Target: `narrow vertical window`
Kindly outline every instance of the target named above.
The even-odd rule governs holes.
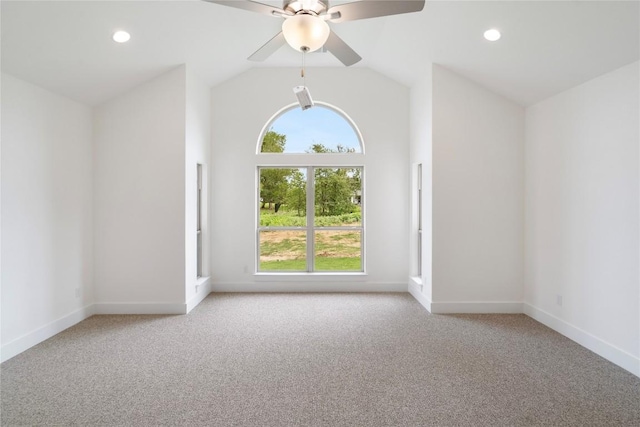
[[[417,171],[416,185],[417,193],[417,265],[417,276],[422,276],[422,164],[418,164]]]
[[[203,203],[202,202],[203,182],[203,178],[202,165],[197,163],[197,227],[196,225],[197,233],[197,278],[203,277],[203,267],[202,230]]]

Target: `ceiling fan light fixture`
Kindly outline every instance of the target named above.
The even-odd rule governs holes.
[[[329,36],[330,32],[329,26],[324,20],[317,16],[310,14],[302,13],[288,18],[283,22],[282,29],[285,39],[291,47],[299,51],[303,51],[312,52],[322,47],[326,42]]]

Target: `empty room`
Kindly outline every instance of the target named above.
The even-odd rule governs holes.
[[[219,0],[43,1],[0,1],[0,138],[0,424],[8,426],[539,426],[640,426],[640,1]]]

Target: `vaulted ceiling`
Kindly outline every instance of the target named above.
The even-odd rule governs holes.
[[[354,67],[369,67],[409,87],[420,78],[432,61],[488,87],[495,92],[526,106],[636,60],[640,58],[640,2],[631,1],[428,1],[425,9],[420,13],[333,24],[332,29],[364,58]],[[97,105],[184,62],[209,85],[215,85],[253,67],[298,67],[302,56],[286,45],[263,63],[248,62],[247,57],[280,30],[281,19],[196,0],[159,1],[5,1],[1,1],[2,71],[88,105]],[[307,67],[343,67],[330,53],[315,53],[307,56]],[[113,42],[110,37],[116,29],[126,29],[133,37],[126,45]],[[485,29],[499,28],[503,36],[498,42],[488,42],[481,37]],[[281,6],[281,1],[261,1]],[[332,1],[333,5],[346,1]]]

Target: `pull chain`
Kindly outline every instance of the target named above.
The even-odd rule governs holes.
[[[302,48],[302,63],[301,76],[303,80],[303,86],[306,87],[306,77],[305,70],[306,60],[305,62],[306,57],[306,53],[307,49],[306,48]]]

